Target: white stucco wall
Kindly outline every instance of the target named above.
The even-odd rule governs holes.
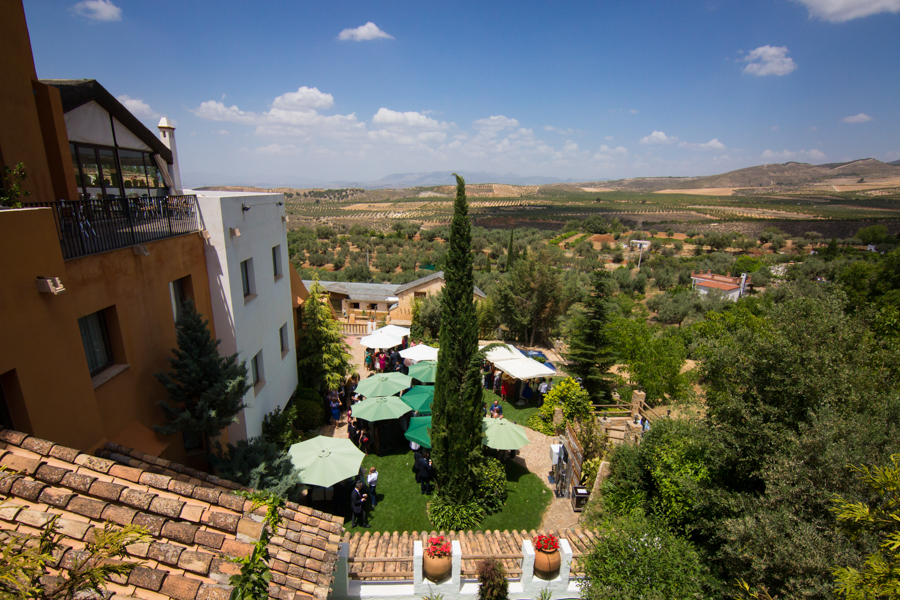
[[[252,358],[262,351],[262,374],[264,383],[249,391],[244,399],[246,405],[240,422],[228,428],[229,440],[233,441],[260,435],[262,421],[265,414],[286,404],[297,385],[296,351],[294,337],[285,216],[283,194],[254,194],[185,190],[197,195],[201,224],[210,234],[206,250],[207,264],[216,335],[222,341],[219,348],[222,355],[237,353],[250,372]],[[245,300],[241,272],[241,262],[252,258],[254,297]],[[272,248],[280,245],[281,277],[274,276]],[[281,351],[280,328],[287,323],[287,354]],[[240,232],[240,237],[231,233],[233,229]]]

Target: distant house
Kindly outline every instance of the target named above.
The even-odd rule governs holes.
[[[445,283],[443,270],[405,284],[362,283],[327,281],[318,281],[320,285],[328,291],[332,307],[338,317],[354,322],[358,319],[377,319],[386,318],[389,322],[400,325],[409,325],[412,319],[412,304],[415,299],[423,299],[440,291]],[[477,286],[474,291],[474,300],[487,297]],[[311,280],[302,280],[308,290],[315,283]]]
[[[628,243],[632,246],[637,248],[646,250],[650,248],[652,242],[645,240],[641,240],[633,239]]]
[[[699,272],[692,272],[691,276],[692,280],[692,288],[705,295],[712,290],[717,290],[730,300],[735,301],[740,297],[745,294],[748,288],[751,284],[751,278],[747,273],[743,273],[740,277],[732,277],[724,275],[713,274],[710,270],[705,273]]]

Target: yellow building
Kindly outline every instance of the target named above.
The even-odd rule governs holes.
[[[174,322],[182,299],[192,298],[201,314],[212,315],[204,244],[192,196],[171,197],[158,187],[135,195],[134,184],[141,172],[145,189],[153,183],[151,166],[163,171],[172,156],[140,122],[108,102],[112,97],[95,82],[85,86],[112,109],[111,129],[120,135],[112,146],[72,139],[67,129],[67,114],[58,88],[37,81],[22,3],[0,2],[0,65],[5,76],[0,92],[0,167],[24,163],[27,170],[25,208],[0,210],[0,254],[4,257],[0,290],[0,421],[2,425],[82,450],[89,450],[111,441],[176,460],[186,459],[181,438],[160,439],[151,429],[165,420],[156,403],[165,398],[165,391],[152,374],[168,368],[167,360],[176,344]],[[99,167],[96,173],[86,174],[84,160],[73,162],[73,151],[81,147],[91,149]],[[121,150],[143,151],[140,170],[133,154]],[[79,202],[78,197],[89,192],[93,200]],[[102,170],[107,155],[113,157]],[[139,142],[147,148],[131,148]],[[126,187],[124,173],[132,183]]]

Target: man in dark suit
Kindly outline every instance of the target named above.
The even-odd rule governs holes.
[[[364,503],[369,495],[362,493],[363,483],[358,481],[351,493],[352,523],[352,527],[355,527],[359,523],[361,527],[367,528],[370,527],[367,523],[366,513],[363,506]]]
[[[431,482],[433,475],[433,470],[432,463],[429,457],[427,455],[417,460],[415,467],[416,467],[416,482],[421,484],[420,485],[422,495],[427,495],[431,493]]]

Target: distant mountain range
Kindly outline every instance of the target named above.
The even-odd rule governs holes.
[[[867,158],[848,162],[817,165],[795,162],[754,166],[717,175],[698,177],[645,177],[608,181],[581,182],[580,184],[623,190],[648,191],[668,189],[717,188],[751,188],[802,185],[849,177],[872,179],[900,177],[900,160],[889,163]],[[454,184],[453,171],[436,171],[392,174],[374,181],[322,181],[300,180],[289,184],[241,182],[230,176],[207,173],[183,173],[185,187],[193,188],[226,186],[259,189],[360,188],[372,190],[428,187]],[[485,184],[494,183],[523,186],[532,185],[554,185],[566,187],[576,184],[578,180],[539,176],[521,176],[514,173],[503,174],[475,171],[459,171],[469,184]]]

